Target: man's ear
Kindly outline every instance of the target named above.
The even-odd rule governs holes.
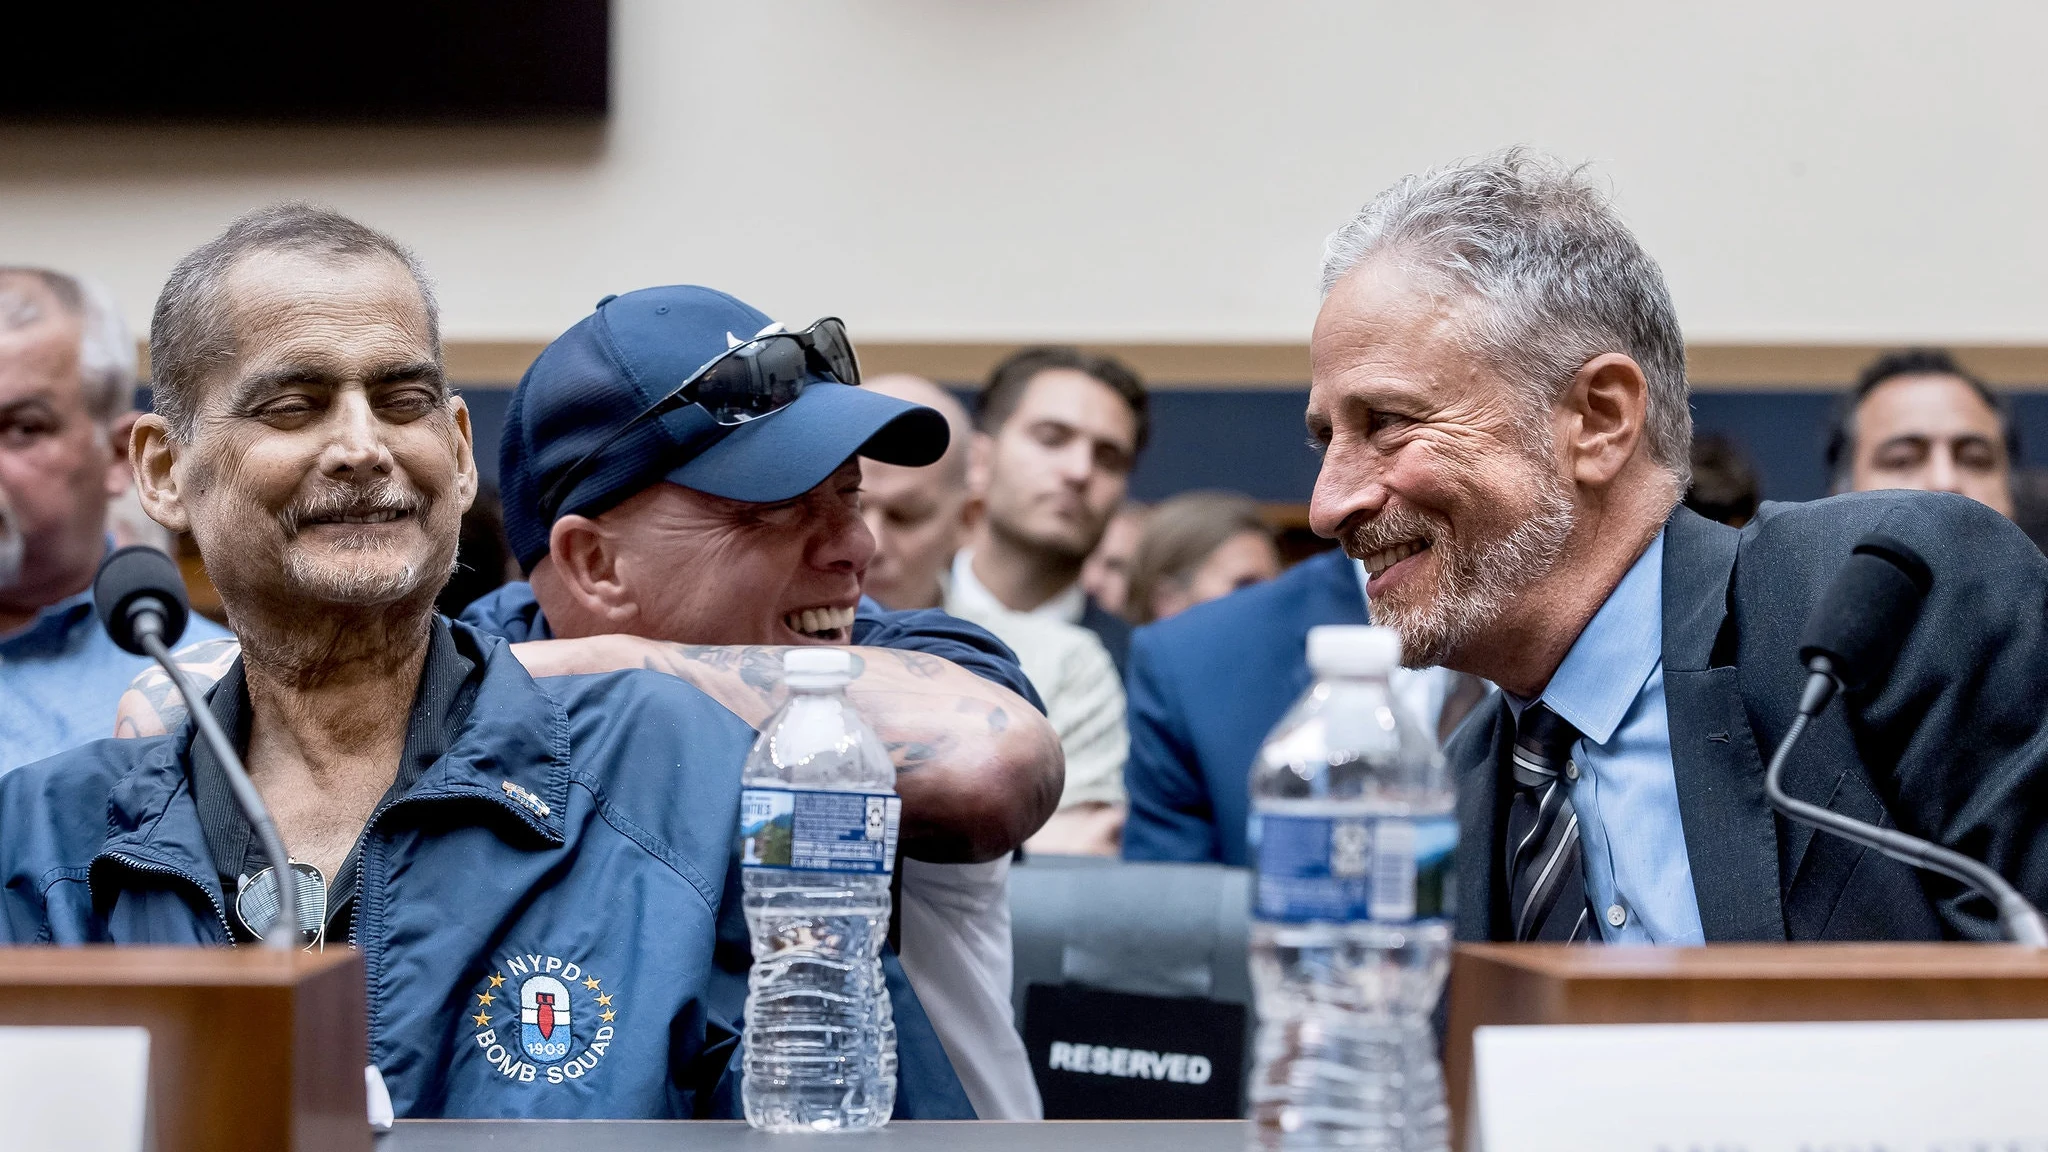
[[[638,612],[621,571],[619,542],[604,522],[578,515],[565,515],[556,520],[550,532],[550,550],[543,563],[552,570],[552,580],[571,601],[576,611],[605,624],[625,623],[634,619]]]
[[[152,519],[173,533],[188,532],[191,526],[175,467],[178,449],[171,437],[167,423],[156,414],[141,414],[133,422],[126,453],[142,506]]]
[[[460,396],[450,396],[449,403],[456,431],[456,449],[459,469],[457,488],[462,510],[466,512],[472,507],[478,490],[479,480],[473,449],[473,431],[466,403]]]
[[[134,478],[130,459],[133,430],[142,413],[131,410],[117,416],[107,423],[107,436],[110,458],[106,480],[106,493],[109,498],[117,498],[126,493]]]
[[[1612,482],[1645,445],[1649,385],[1641,368],[1630,356],[1610,352],[1587,361],[1575,375],[1560,403],[1562,447],[1574,481],[1600,487]]]

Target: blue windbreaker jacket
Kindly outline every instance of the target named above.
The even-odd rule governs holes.
[[[938,656],[1017,693],[1042,713],[1045,706],[1011,651],[983,628],[936,610],[889,611],[865,596],[859,603],[851,636],[854,645],[912,650]],[[894,1117],[904,1119],[970,1119],[975,1116],[941,1043],[892,948],[884,950],[883,962],[898,1038],[899,1082]],[[739,907],[739,870],[736,856],[727,871],[728,888],[721,906],[713,988],[707,999],[720,1019],[740,1019],[747,991],[746,976],[751,960],[748,931]],[[503,586],[468,606],[463,621],[513,642],[549,639],[554,636],[527,583],[515,582]]]

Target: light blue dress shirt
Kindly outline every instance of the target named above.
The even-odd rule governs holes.
[[[116,706],[132,679],[153,663],[148,658],[127,653],[115,645],[99,621],[89,589],[44,608],[26,627],[0,638],[0,774],[88,742],[113,735]],[[194,613],[178,646],[229,636],[225,629]]]
[[[1568,782],[1581,829],[1586,890],[1604,940],[1609,943],[1700,945],[1704,938],[1680,815],[1662,674],[1662,556],[1664,539],[1661,531],[1582,631],[1539,699],[1581,733],[1572,753],[1578,779]],[[1517,719],[1527,702],[1507,697]]]

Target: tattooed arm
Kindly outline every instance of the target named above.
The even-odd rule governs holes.
[[[114,736],[122,738],[134,738],[164,734],[185,721],[187,713],[185,703],[166,673],[159,667],[153,666],[134,679],[118,703]],[[173,657],[193,681],[197,689],[204,691],[224,676],[240,653],[238,641],[222,638],[193,644],[174,652]]]
[[[1039,828],[1056,807],[1064,781],[1064,763],[1057,736],[1040,712],[1013,692],[935,655],[892,648],[854,647],[855,673],[848,696],[888,747],[899,772],[897,787],[904,800],[904,851],[912,857],[935,862],[985,861],[1006,854]],[[535,677],[646,667],[683,678],[758,729],[786,698],[781,683],[782,648],[766,646],[702,646],[612,635],[574,639],[516,644],[512,650]]]
[[[939,657],[917,651],[857,646],[849,696],[890,750],[899,773],[897,788],[904,800],[904,851],[915,858],[935,862],[988,861],[1009,852],[1042,826],[1058,804],[1064,781],[1064,762],[1057,736],[1042,714],[1018,695]],[[718,701],[750,725],[759,728],[782,702],[781,648],[762,646],[698,646],[614,635],[516,644],[511,650],[535,677],[649,668],[680,677]],[[184,722],[184,704],[162,670],[153,668],[136,678],[120,701],[115,735],[137,737],[162,734]],[[240,652],[235,640],[216,640],[181,649],[175,657],[202,692],[224,675]]]

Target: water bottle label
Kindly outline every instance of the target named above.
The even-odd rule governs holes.
[[[751,788],[743,790],[740,809],[741,861],[744,867],[886,875],[893,871],[902,802],[895,794],[829,790]]]
[[[1254,813],[1250,822],[1256,867],[1254,917],[1268,922],[1430,921],[1447,919],[1455,914],[1454,868],[1458,831],[1455,817],[1336,816]]]

